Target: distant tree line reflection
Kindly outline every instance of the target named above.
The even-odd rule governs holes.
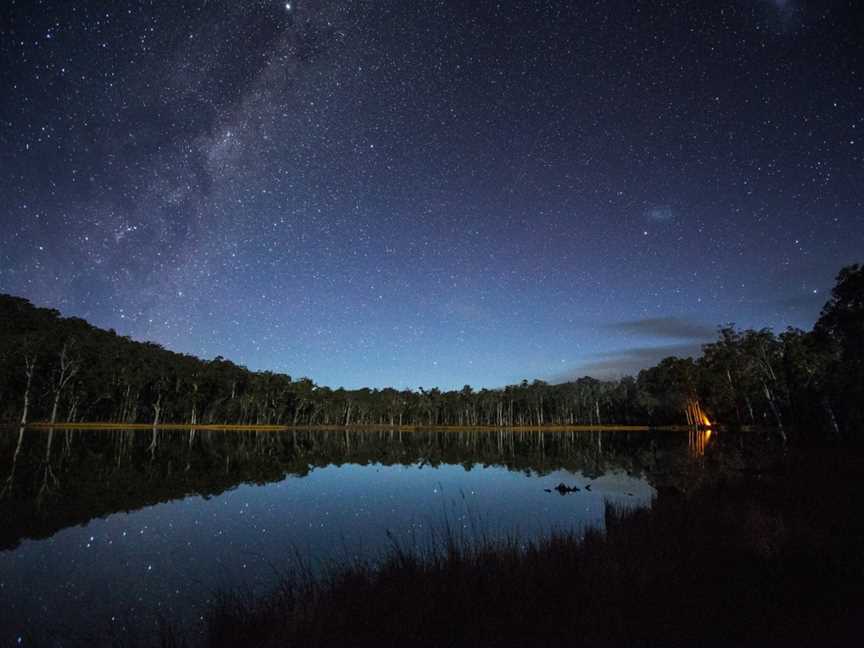
[[[279,481],[291,476],[303,477],[316,468],[346,464],[417,465],[421,466],[460,465],[469,471],[476,466],[496,465],[515,471],[544,475],[561,468],[593,478],[611,471],[638,475],[685,474],[687,463],[704,455],[706,430],[691,432],[689,439],[681,433],[650,434],[643,432],[553,432],[541,430],[458,431],[422,430],[403,432],[398,430],[270,431],[161,430],[155,438],[149,430],[132,429],[96,430],[21,428],[15,434],[0,435],[0,515],[6,522],[0,530],[0,549],[13,546],[24,537],[47,537],[62,528],[114,512],[130,510],[194,494],[211,496],[243,483],[263,484]]]

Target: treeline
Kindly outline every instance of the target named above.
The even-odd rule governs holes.
[[[587,377],[557,385],[538,380],[500,388],[475,390],[467,385],[460,390],[333,389],[283,374],[251,371],[220,357],[207,361],[99,329],[78,318],[62,318],[57,310],[37,308],[22,298],[0,295],[0,420],[7,423],[36,421],[67,422],[312,425],[512,426],[699,423],[702,415],[725,424],[788,426],[807,426],[841,436],[861,427],[864,375],[864,269],[857,264],[843,269],[814,329],[809,332],[791,328],[778,335],[767,329],[741,331],[732,326],[720,327],[717,341],[704,346],[700,359],[670,357],[632,377],[602,381]]]

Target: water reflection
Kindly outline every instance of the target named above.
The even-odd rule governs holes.
[[[344,464],[423,465],[458,464],[469,470],[476,466],[496,465],[510,470],[543,474],[563,469],[595,476],[611,470],[638,473],[654,470],[659,452],[670,450],[680,442],[674,435],[652,435],[644,432],[440,431],[293,431],[281,432],[245,430],[92,430],[70,429],[45,430],[20,428],[0,431],[0,471],[7,472],[0,494],[0,518],[15,521],[0,528],[0,549],[14,546],[24,537],[46,537],[62,528],[117,511],[125,511],[193,494],[215,495],[241,483],[260,484],[279,481],[288,476],[304,476],[317,467]],[[690,453],[701,457],[710,431],[700,430],[690,442]]]
[[[688,430],[688,447],[692,457],[697,458],[704,456],[707,447],[712,435],[712,430],[710,427],[706,428],[699,427],[699,428],[694,427]]]
[[[393,537],[403,542],[427,542],[431,529],[447,524],[461,532],[492,536],[516,532],[527,539],[554,528],[576,529],[603,525],[606,501],[632,506],[649,506],[659,480],[687,473],[681,468],[704,456],[710,433],[687,437],[686,433],[499,431],[305,431],[100,429],[0,429],[0,626],[15,625],[19,630],[65,623],[60,634],[67,638],[99,626],[100,637],[86,636],[86,644],[100,643],[121,618],[153,613],[195,620],[215,588],[245,586],[267,590],[273,583],[273,567],[285,564],[295,553],[330,560],[349,559],[385,548]],[[564,495],[549,491],[560,483],[580,487]]]
[[[14,451],[12,455],[11,469],[2,489],[0,489],[0,499],[11,496],[15,478],[16,469],[22,446],[24,435],[25,427],[21,426],[18,430],[17,441]]]

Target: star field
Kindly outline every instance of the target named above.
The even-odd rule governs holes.
[[[736,0],[715,3],[549,2],[24,2],[9,0],[0,13],[0,289],[118,332],[205,357],[224,356],[253,369],[273,369],[333,386],[498,386],[527,378],[559,379],[588,372],[599,376],[636,370],[668,352],[691,353],[722,323],[777,328],[812,325],[841,265],[860,260],[864,234],[862,11],[852,1]]]

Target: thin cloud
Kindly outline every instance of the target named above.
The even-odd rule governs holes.
[[[696,358],[702,354],[702,345],[693,343],[632,347],[609,352],[595,354],[594,359],[571,370],[557,375],[551,378],[550,382],[565,382],[584,376],[588,376],[600,379],[615,379],[630,375],[635,375],[641,370],[655,365],[665,358],[671,356]]]
[[[637,335],[684,340],[707,340],[716,336],[716,329],[701,323],[681,318],[671,317],[660,317],[628,321],[612,324],[607,327],[611,330],[633,335]]]

